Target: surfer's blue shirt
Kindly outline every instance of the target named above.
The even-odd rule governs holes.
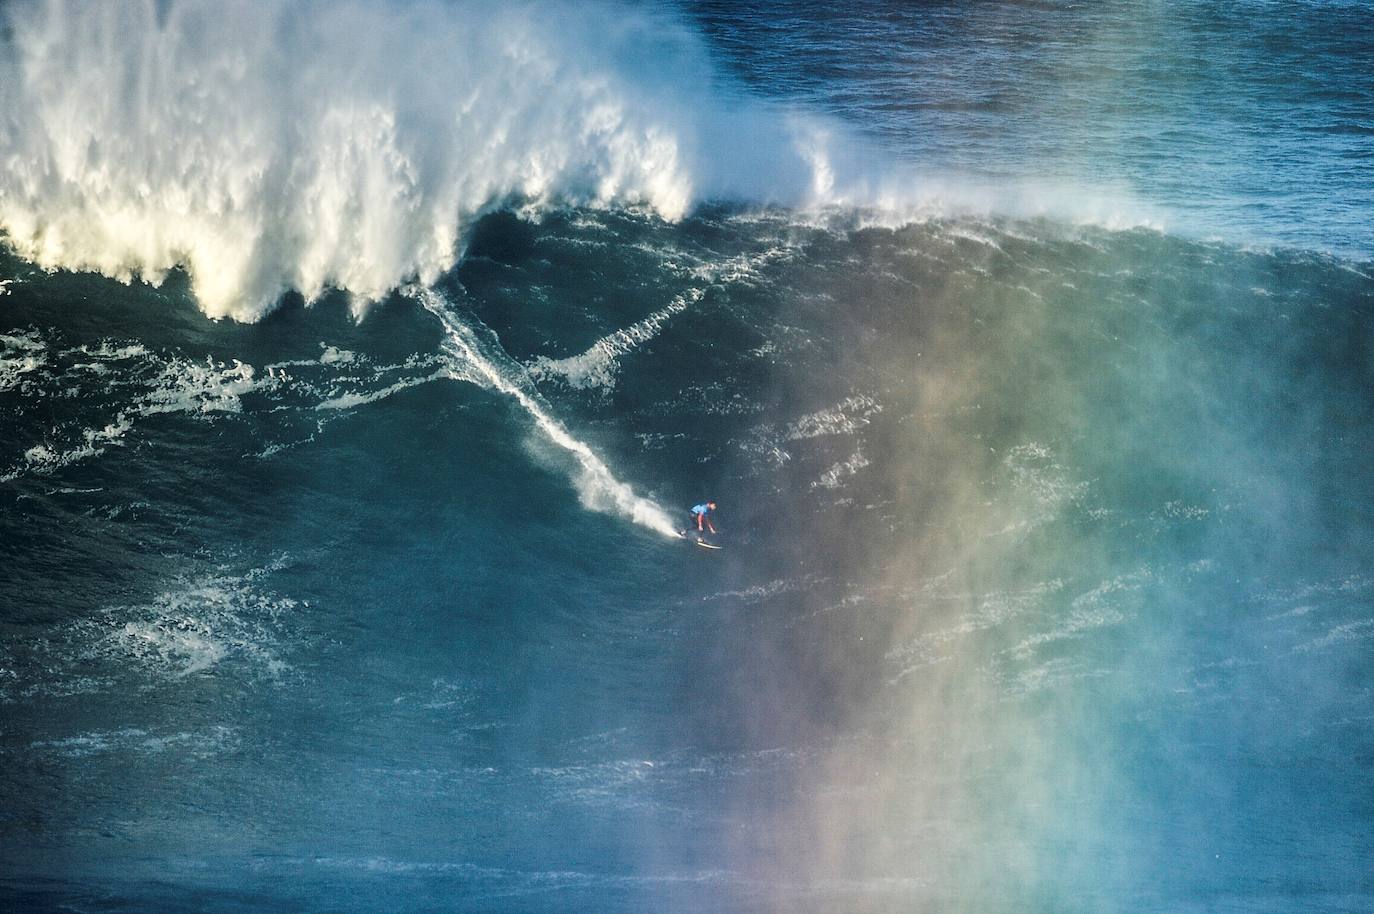
[[[709,513],[710,509],[707,503],[703,503],[692,507],[691,512],[692,515],[705,515]]]

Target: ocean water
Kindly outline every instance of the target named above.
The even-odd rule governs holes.
[[[1366,912],[1374,906],[1374,132],[1374,21],[1358,3],[1011,3],[734,6],[389,3],[9,2],[0,12],[0,909],[20,911]],[[717,501],[717,552],[675,538],[692,504]]]

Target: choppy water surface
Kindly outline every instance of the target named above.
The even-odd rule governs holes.
[[[1172,137],[1159,124],[1201,125],[1228,104],[1220,131],[1258,131],[1284,60],[1329,94],[1326,111],[1368,121],[1367,76],[1353,64],[1368,27],[1342,6],[1256,7],[1247,17],[1195,3],[1142,11],[1017,4],[836,17],[798,4],[766,17],[707,5],[649,20],[713,78],[711,107],[764,98],[751,117],[807,116],[830,131],[854,129],[874,161],[913,162],[960,192],[900,212],[843,194],[786,202],[770,189],[701,198],[666,218],[661,197],[581,192],[461,212],[462,255],[447,267],[362,237],[358,271],[335,275],[271,214],[246,168],[231,232],[262,263],[219,288],[252,322],[206,319],[204,255],[155,286],[99,276],[101,250],[145,276],[161,243],[210,229],[171,223],[134,255],[70,233],[0,254],[0,850],[0,897],[14,910],[1359,911],[1370,907],[1374,501],[1374,291],[1356,136],[1259,163],[1225,139]],[[24,210],[69,227],[125,198],[118,168],[101,185],[92,172],[35,204],[0,177],[0,209],[15,240]],[[415,202],[441,190],[405,118],[445,104],[402,108],[386,155],[354,149],[362,174],[408,159]],[[723,550],[710,553],[667,535],[702,497],[717,500]],[[573,184],[626,150],[595,117]],[[1091,214],[1082,195],[1169,214],[1165,230]],[[276,271],[328,281],[258,312]],[[1225,172],[1211,196],[1185,200],[1204,161]],[[587,64],[617,75],[662,63],[632,55]],[[1155,83],[1196,101],[1188,117],[1144,91]],[[1226,102],[1200,84],[1214,68],[1243,91]],[[427,201],[396,214],[397,232],[423,232]],[[1261,208],[1234,202],[1268,180],[1274,194]],[[224,171],[177,177],[209,192]],[[1346,192],[1321,206],[1303,202],[1324,186]],[[1308,129],[1289,120],[1271,138],[1286,143]],[[373,226],[385,193],[356,211]],[[431,5],[406,7],[433,34]],[[1108,112],[1091,130],[1075,105]]]

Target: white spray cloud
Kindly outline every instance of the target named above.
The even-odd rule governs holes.
[[[705,195],[805,203],[814,190],[838,197],[824,131],[751,100],[723,101],[701,42],[668,15],[606,4],[574,6],[558,2],[448,4],[437,0],[214,0],[127,1],[33,0],[0,8],[0,110],[0,231],[22,256],[46,268],[92,269],[114,277],[159,280],[173,267],[185,266],[206,314],[253,321],[290,288],[313,299],[332,286],[353,292],[361,306],[410,279],[430,282],[454,263],[466,225],[483,212],[511,201],[584,205],[641,204],[671,221]]]

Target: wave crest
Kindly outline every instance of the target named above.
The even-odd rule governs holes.
[[[158,284],[172,268],[185,268],[200,306],[210,317],[255,321],[292,289],[311,301],[333,287],[352,294],[355,312],[409,281],[431,284],[456,262],[472,221],[499,207],[639,206],[674,221],[703,199],[787,207],[808,218],[887,226],[957,214],[1048,215],[1120,227],[1161,221],[1124,198],[1062,188],[989,187],[891,162],[839,122],[751,96],[717,76],[701,37],[665,10],[547,0],[451,4],[437,0],[126,0],[34,0],[0,5],[0,235],[20,256],[47,269],[93,270],[128,282],[137,277]]]

